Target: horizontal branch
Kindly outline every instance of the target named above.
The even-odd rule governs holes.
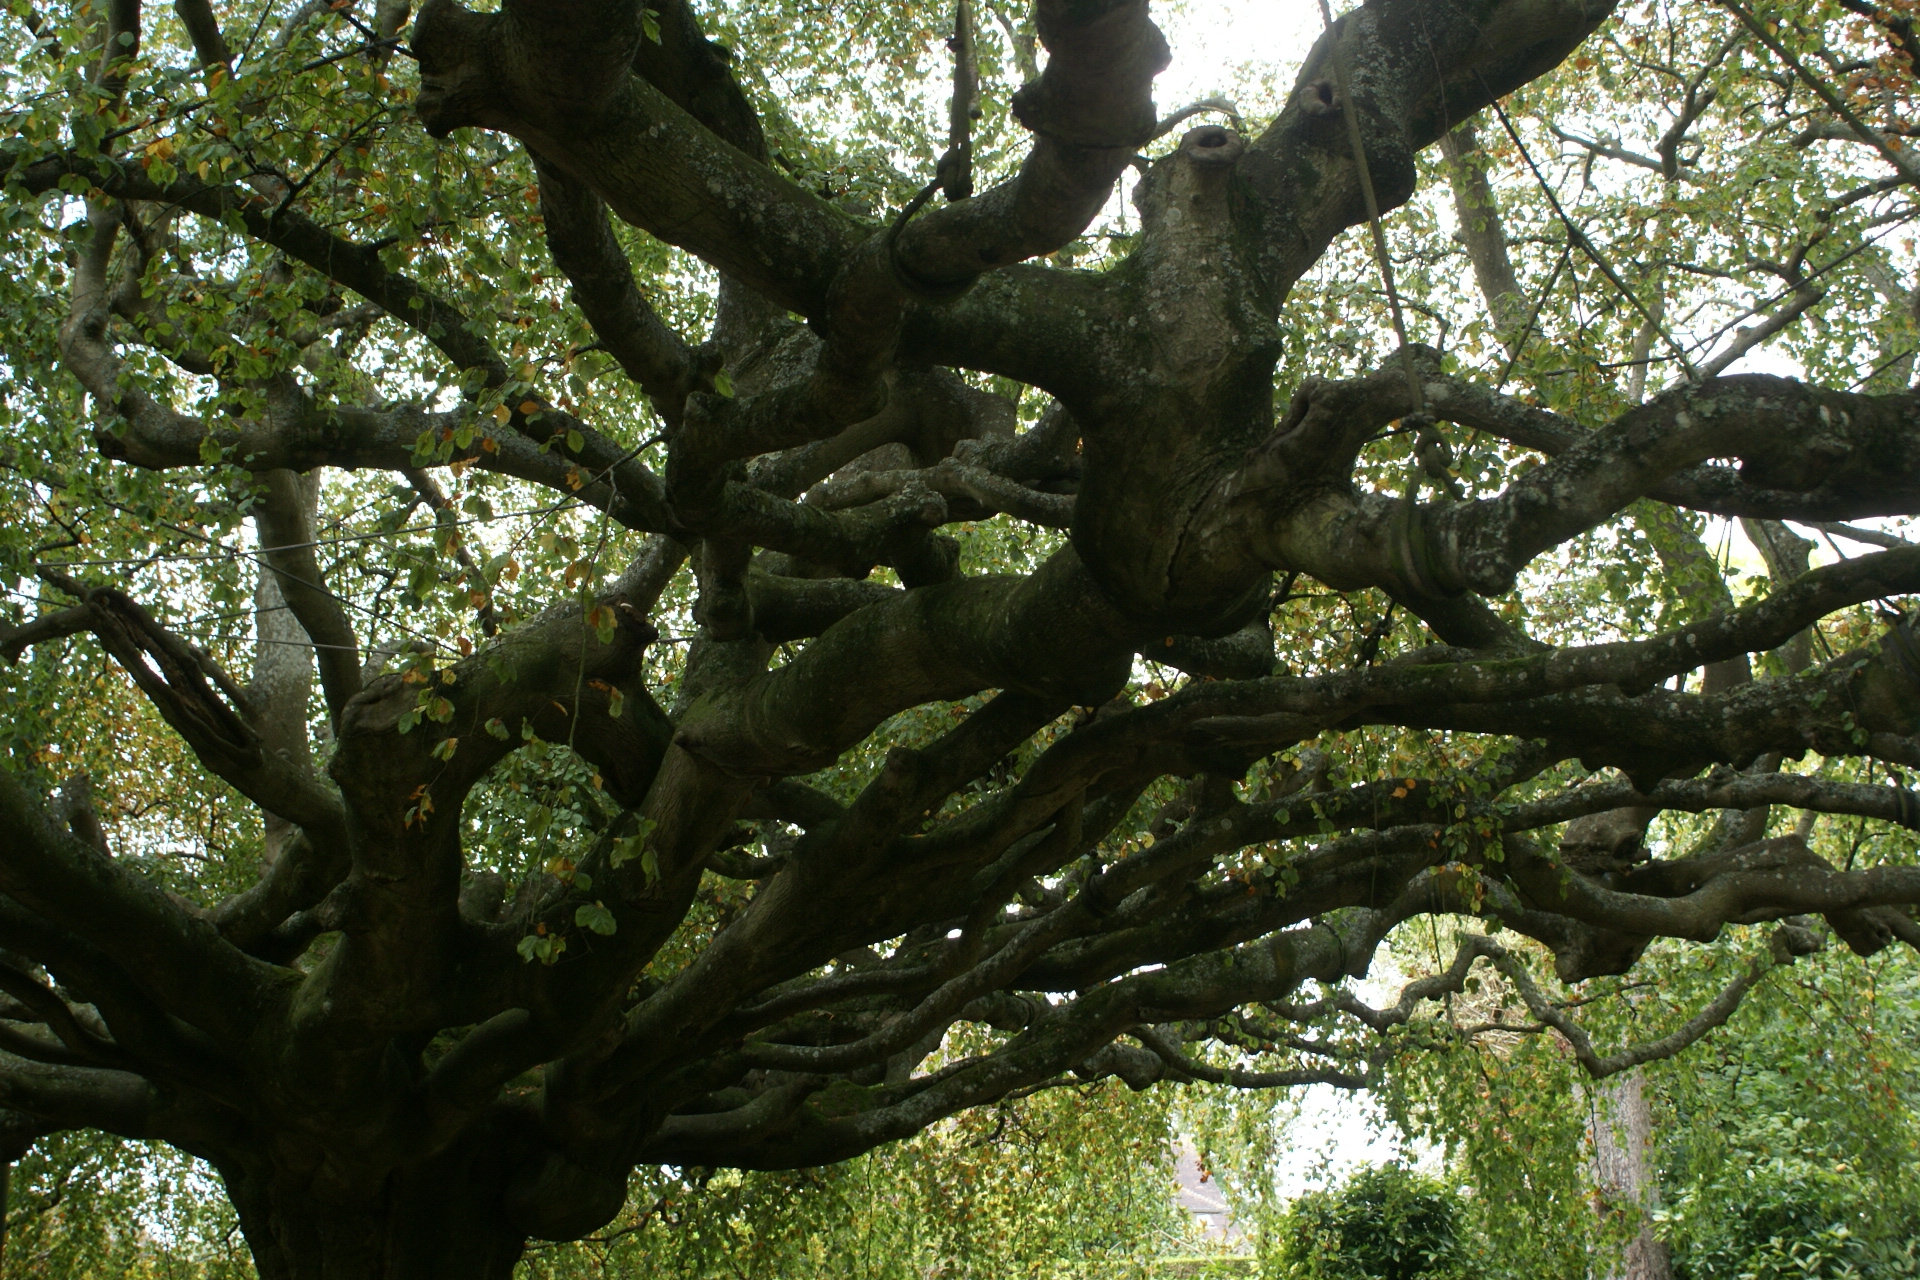
[[[1603,1056],[1594,1049],[1590,1036],[1569,1014],[1546,998],[1523,963],[1493,940],[1476,936],[1463,941],[1462,953],[1472,950],[1485,957],[1514,985],[1533,1017],[1560,1033],[1590,1077],[1599,1080],[1650,1062],[1671,1058],[1729,1020],[1747,994],[1777,965],[1791,963],[1795,956],[1806,954],[1816,945],[1793,926],[1787,924],[1775,930],[1767,952],[1758,957],[1705,1006],[1668,1035]]]

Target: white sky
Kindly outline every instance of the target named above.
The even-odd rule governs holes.
[[[1279,80],[1272,90],[1277,96],[1290,88],[1295,71],[1323,25],[1316,0],[1212,0],[1156,6],[1156,17],[1172,47],[1173,63],[1156,81],[1156,97],[1163,115],[1189,102],[1221,93],[1233,94],[1236,88],[1256,79]],[[1242,102],[1243,109],[1253,109],[1254,104]],[[1349,6],[1336,3],[1336,12]]]

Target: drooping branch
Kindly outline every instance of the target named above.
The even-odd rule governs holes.
[[[278,204],[240,186],[183,177],[165,185],[157,184],[142,166],[110,157],[63,154],[32,162],[13,177],[29,196],[56,190],[63,177],[82,176],[110,197],[182,209],[219,222],[237,218],[248,234],[371,300],[395,321],[419,332],[458,368],[483,370],[491,386],[506,380],[506,364],[477,331],[471,318],[407,275],[388,269],[377,249],[336,236],[297,209],[279,209]]]
[[[571,282],[573,299],[592,325],[599,340],[670,424],[678,422],[684,397],[693,387],[692,354],[684,341],[661,320],[633,283],[631,267],[613,234],[603,203],[589,188],[535,157],[545,235],[556,264]]]
[[[1818,948],[1816,940],[1794,925],[1782,925],[1773,932],[1767,952],[1755,960],[1711,1001],[1680,1026],[1657,1040],[1627,1047],[1605,1056],[1595,1051],[1590,1036],[1574,1019],[1547,999],[1522,963],[1490,939],[1479,940],[1477,947],[1514,986],[1535,1018],[1562,1034],[1590,1078],[1602,1079],[1650,1062],[1671,1058],[1729,1020],[1747,994],[1775,967]]]
[[[264,808],[296,824],[330,836],[338,833],[344,818],[337,797],[298,763],[266,751],[241,710],[246,701],[244,692],[202,652],[160,626],[143,608],[118,590],[86,587],[51,571],[43,571],[50,581],[81,602],[87,613],[87,627],[206,766]]]

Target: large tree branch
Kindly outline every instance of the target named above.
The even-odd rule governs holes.
[[[918,287],[939,291],[965,285],[985,271],[1051,252],[1079,235],[1096,215],[1135,152],[1154,135],[1156,120],[1151,81],[1169,63],[1169,51],[1143,0],[1098,0],[1094,3],[1040,0],[1034,12],[1039,38],[1051,57],[1040,78],[1014,95],[1012,111],[1037,137],[1017,176],[979,196],[922,216],[902,232],[894,249],[897,266]]]
[[[629,70],[642,40],[639,5],[625,1],[553,7],[515,2],[492,14],[476,14],[449,0],[430,0],[416,20],[412,44],[421,62],[422,90],[416,108],[431,135],[442,137],[461,126],[498,129],[518,137],[547,163],[587,184],[621,217],[689,250],[787,308],[810,316],[822,310],[831,284],[848,252],[869,233],[858,222],[720,139],[667,93]]]
[[[1332,70],[1336,58],[1344,60],[1371,177],[1382,210],[1403,202],[1414,189],[1414,156],[1493,101],[1552,69],[1603,22],[1614,6],[1606,0],[1559,0],[1541,5],[1508,0],[1397,0],[1366,5],[1341,17],[1309,54],[1285,109],[1251,147],[1240,169],[1260,198],[1261,269],[1272,305],[1277,308],[1294,281],[1318,259],[1336,235],[1367,216]]]
[[[972,578],[920,589],[855,612],[830,628],[793,661],[728,693],[683,722],[676,739],[689,750],[736,772],[792,773],[817,769],[899,709],[938,699],[958,699],[991,687],[1098,705],[1123,681],[1125,663],[1138,644],[1130,624],[1115,616],[1068,550],[1025,579]]]
[[[212,926],[171,901],[157,887],[50,822],[43,807],[10,772],[0,771],[0,849],[0,889],[24,906],[68,930],[109,956],[151,999],[223,1042],[237,1045],[249,1036],[275,996],[281,972],[249,958],[220,938]]]
[[[317,538],[307,486],[318,481],[306,481],[287,470],[266,471],[252,509],[259,533],[261,555],[274,574],[281,596],[311,639],[331,721],[337,724],[347,701],[361,689],[361,672],[357,639],[339,599],[327,588],[315,552]]]
[[[1411,507],[1377,495],[1330,496],[1283,518],[1263,537],[1272,563],[1308,571],[1336,586],[1385,584],[1423,597],[1468,589],[1489,595],[1504,593],[1531,558],[1619,512],[1641,496],[1722,510],[1741,504],[1695,502],[1687,494],[1715,474],[1717,486],[1765,495],[1785,490],[1798,507],[1852,514],[1895,514],[1920,509],[1919,397],[1906,393],[1872,396],[1830,391],[1767,375],[1740,375],[1679,388],[1555,449],[1553,460],[1516,480],[1498,497],[1442,507]],[[1373,425],[1411,411],[1406,391],[1385,372],[1346,393],[1351,407],[1322,421],[1295,411],[1298,425],[1278,436],[1246,470],[1233,499],[1260,492],[1282,474],[1294,481],[1308,445],[1324,442],[1350,455]],[[1539,447],[1566,441],[1548,416],[1488,399],[1478,391],[1428,383],[1435,413]],[[1739,458],[1741,471],[1696,465],[1715,456]]]
[[[63,154],[31,162],[12,177],[30,195],[40,195],[57,189],[62,178],[79,175],[110,197],[184,209],[220,223],[236,218],[248,234],[366,297],[396,321],[422,334],[458,368],[483,370],[491,386],[507,380],[507,366],[469,317],[409,276],[388,269],[377,248],[342,239],[302,213],[237,185],[210,183],[186,176],[164,185],[155,182],[141,165],[111,157]]]
[[[592,190],[534,156],[545,234],[555,261],[572,285],[574,300],[592,325],[601,343],[649,397],[668,423],[677,423],[685,395],[694,388],[692,355],[683,339],[660,319],[634,284],[630,264],[615,238],[602,203]]]
[[[159,625],[142,607],[117,590],[88,588],[49,570],[44,574],[64,591],[82,600],[88,615],[88,627],[205,766],[267,810],[312,831],[318,841],[338,840],[343,821],[339,799],[304,767],[305,763],[267,751],[245,716],[246,696],[206,655]]]

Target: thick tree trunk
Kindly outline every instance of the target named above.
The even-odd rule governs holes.
[[[339,1197],[323,1189],[324,1173],[297,1175],[281,1168],[221,1169],[262,1280],[508,1280],[525,1247],[525,1234],[511,1226],[512,1215],[505,1211],[506,1181],[495,1161],[445,1156],[428,1164],[394,1172],[367,1198]]]

